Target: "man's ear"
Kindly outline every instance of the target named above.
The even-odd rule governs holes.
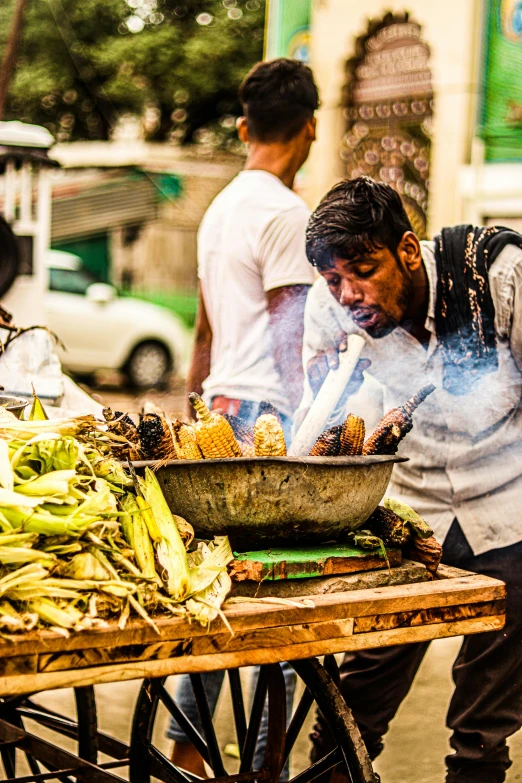
[[[238,134],[240,141],[244,143],[248,143],[250,139],[249,140],[248,126],[246,117],[242,116],[236,120],[236,126]]]
[[[397,253],[402,262],[409,270],[411,272],[417,271],[420,267],[422,263],[422,258],[420,244],[418,239],[415,233],[411,231],[407,231],[403,235],[397,249]]]
[[[308,121],[306,126],[307,130],[307,140],[312,142],[316,141],[316,131],[317,121],[315,115]]]

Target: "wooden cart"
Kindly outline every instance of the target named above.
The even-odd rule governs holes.
[[[391,570],[313,580],[300,588],[301,596],[234,603],[225,608],[226,622],[218,618],[209,631],[180,619],[158,621],[159,634],[142,622],[131,622],[123,631],[113,628],[77,633],[65,638],[51,632],[30,633],[15,641],[0,639],[0,752],[7,778],[26,783],[55,779],[68,782],[107,783],[122,780],[113,770],[127,767],[131,783],[148,783],[153,777],[166,783],[193,783],[197,778],[176,768],[154,744],[154,727],[160,703],[175,717],[212,769],[212,779],[225,783],[276,780],[315,701],[331,730],[335,745],[328,755],[296,776],[293,783],[306,783],[342,763],[353,783],[371,783],[376,780],[355,723],[339,692],[335,653],[496,630],[503,628],[505,589],[501,581],[441,566],[438,579],[428,581],[424,566],[407,562]],[[93,684],[144,678],[137,704],[129,746],[97,730]],[[241,754],[239,774],[228,775],[223,762],[202,683],[201,672],[228,668],[237,738]],[[201,736],[185,717],[165,687],[166,676],[189,672],[205,735]],[[78,719],[72,721],[35,703],[30,696],[42,690],[74,687]],[[279,663],[289,660],[306,687],[287,728],[283,679]],[[238,668],[257,664],[262,666],[248,717],[242,694]],[[255,747],[267,694],[269,721],[268,739],[263,769],[252,770]],[[58,733],[55,745],[27,732],[23,724],[27,717]],[[16,778],[15,748],[25,753],[32,774]],[[78,740],[78,755],[60,749],[60,734]],[[97,755],[103,753],[112,760],[100,763]]]

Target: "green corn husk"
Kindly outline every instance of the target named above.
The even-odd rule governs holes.
[[[32,390],[32,403],[28,418],[29,421],[47,421],[49,417],[48,417],[44,408],[40,400],[36,394],[35,390],[33,385]]]
[[[410,526],[414,535],[423,539],[427,539],[433,536],[433,530],[415,510],[405,503],[395,498],[385,498],[384,503],[385,508],[389,509],[399,516],[403,521],[407,522]]]
[[[191,575],[186,551],[179,532],[155,475],[150,469],[146,467],[145,476],[145,498],[148,503],[161,538],[155,545],[158,560],[165,572],[166,591],[177,600],[183,601],[191,591]]]
[[[110,580],[110,574],[100,561],[89,552],[83,552],[74,556],[71,560],[64,572],[65,576],[75,580],[93,580],[95,581]]]
[[[63,436],[55,432],[48,433],[36,434],[27,441],[23,440],[19,443],[15,441],[12,445],[14,452],[11,457],[11,463],[13,470],[18,471],[24,467],[32,469],[38,475],[58,470],[75,470],[80,454],[80,446],[73,436]]]
[[[4,489],[12,491],[14,487],[14,480],[15,478],[13,470],[11,466],[8,443],[4,440],[0,440],[0,484]]]
[[[155,565],[154,551],[148,530],[136,500],[132,495],[128,494],[121,499],[120,504],[125,513],[121,518],[121,524],[125,538],[134,551],[137,562],[144,576],[150,579],[155,579],[157,575]]]
[[[70,630],[81,626],[84,615],[80,610],[70,604],[65,607],[61,607],[54,601],[48,598],[36,598],[27,602],[27,607],[29,611],[37,614],[42,620],[50,625]]]
[[[11,422],[3,421],[0,424],[0,437],[7,439],[13,439],[28,441],[37,435],[56,434],[75,437],[82,434],[95,431],[99,428],[100,424],[92,414],[78,417],[47,420],[22,421],[16,420]]]
[[[10,566],[34,562],[38,562],[47,567],[52,567],[56,565],[57,559],[53,554],[42,552],[38,550],[27,547],[3,546],[0,545],[0,564]]]
[[[186,608],[190,615],[204,627],[208,627],[213,620],[221,613],[221,607],[226,597],[230,591],[232,584],[230,577],[226,570],[219,573],[208,587],[201,591],[195,594],[186,601]]]

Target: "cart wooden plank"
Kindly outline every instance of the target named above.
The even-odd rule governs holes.
[[[498,580],[442,567],[439,579],[420,583],[395,585],[319,595],[288,604],[274,597],[271,603],[249,599],[226,606],[225,613],[229,627],[219,619],[208,630],[180,619],[158,621],[159,634],[141,622],[134,622],[122,631],[115,626],[73,634],[68,639],[47,631],[29,634],[16,641],[0,640],[0,695],[25,693],[52,688],[77,686],[89,684],[277,662],[326,654],[500,629],[504,622],[505,585]]]

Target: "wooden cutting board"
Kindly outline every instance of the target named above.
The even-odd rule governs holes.
[[[266,550],[234,553],[235,558],[227,568],[233,581],[239,582],[247,580],[257,582],[268,580],[299,579],[314,577],[345,574],[397,566],[401,564],[402,554],[400,549],[386,549],[388,563],[380,550],[367,551],[357,547],[340,544],[329,544],[322,547],[298,548],[287,549],[273,548]]]

